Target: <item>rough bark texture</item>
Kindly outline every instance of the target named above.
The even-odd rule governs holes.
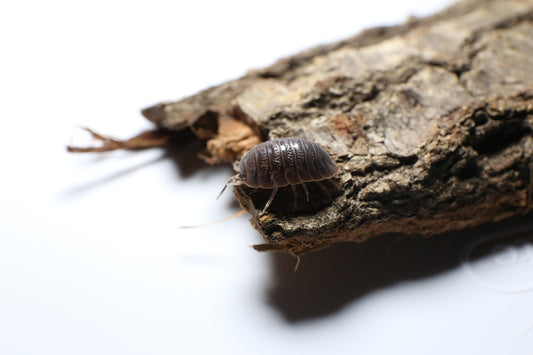
[[[311,200],[307,203],[299,192],[296,205],[292,191],[280,191],[267,215],[260,216],[260,212],[271,191],[252,191],[246,187],[235,187],[234,192],[241,205],[252,214],[252,223],[264,236],[266,243],[255,247],[259,250],[279,250],[297,255],[341,241],[362,241],[385,232],[431,235],[494,221],[528,211],[532,206],[533,176],[533,1],[519,0],[486,1],[472,0],[461,2],[438,14],[424,19],[413,19],[403,26],[372,29],[340,42],[315,48],[282,60],[267,68],[252,71],[240,79],[211,88],[177,102],[166,102],[143,110],[143,114],[160,128],[172,131],[190,128],[199,138],[206,141],[209,162],[232,162],[260,141],[281,137],[299,137],[319,143],[335,156],[341,171],[331,185],[310,184]]]

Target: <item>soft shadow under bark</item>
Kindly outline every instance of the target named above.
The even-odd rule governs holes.
[[[295,258],[285,254],[271,253],[272,267],[272,283],[267,291],[267,302],[281,313],[289,323],[294,323],[309,319],[325,317],[339,311],[344,307],[375,290],[392,286],[398,282],[428,278],[460,266],[462,252],[475,241],[498,233],[505,237],[498,242],[512,244],[519,238],[524,238],[524,229],[529,237],[533,237],[533,215],[529,214],[494,224],[489,224],[463,231],[448,233],[430,238],[409,237],[387,236],[373,238],[361,244],[351,243],[342,243],[314,253],[302,256],[298,270],[294,273]]]

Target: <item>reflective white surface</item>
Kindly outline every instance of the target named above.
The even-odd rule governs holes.
[[[196,162],[194,145],[187,145],[180,157],[169,157],[161,150],[90,155],[66,154],[65,143],[91,144],[79,125],[124,138],[151,127],[139,114],[139,109],[155,102],[182,97],[318,43],[340,39],[375,25],[401,23],[411,14],[425,15],[451,1],[347,2],[334,1],[300,4],[272,1],[260,6],[249,2],[199,2],[183,5],[160,1],[141,3],[96,1],[85,5],[74,2],[14,2],[0,7],[2,57],[0,71],[2,132],[0,142],[2,165],[0,197],[0,354],[516,354],[530,354],[533,347],[533,276],[532,228],[528,215],[502,224],[425,240],[384,238],[361,245],[344,244],[304,257],[297,273],[292,272],[296,260],[281,254],[259,254],[248,246],[263,241],[244,216],[212,227],[182,230],[177,226],[203,223],[229,216],[238,210],[230,192],[214,200],[232,173],[230,167],[209,167]]]

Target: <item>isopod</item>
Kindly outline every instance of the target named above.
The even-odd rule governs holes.
[[[272,193],[262,212],[263,214],[267,211],[275,196],[279,187],[302,184],[309,201],[309,194],[305,182],[318,181],[332,178],[338,171],[338,167],[326,151],[317,143],[295,138],[281,138],[267,141],[259,144],[248,151],[240,161],[235,162],[234,169],[237,173],[228,182],[224,187],[217,198],[221,196],[228,185],[239,185],[244,184],[252,188],[273,189]]]

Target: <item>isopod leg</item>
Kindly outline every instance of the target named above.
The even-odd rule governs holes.
[[[303,183],[302,186],[305,192],[306,196],[306,202],[309,202],[309,192],[305,183]]]
[[[293,196],[293,203],[292,210],[296,210],[297,204],[297,191],[295,187],[295,185],[290,185],[291,187],[292,192]]]
[[[274,187],[271,195],[262,212],[262,214],[265,214],[273,200],[278,190],[278,186]]]

